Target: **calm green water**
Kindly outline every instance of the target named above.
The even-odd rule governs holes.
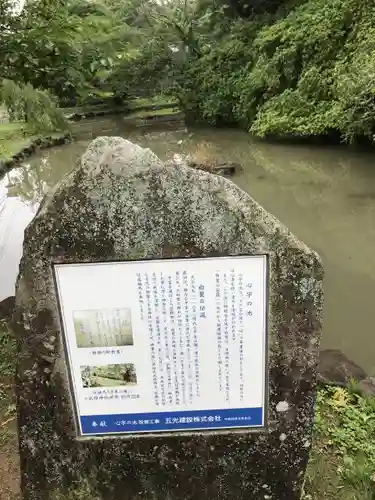
[[[375,330],[373,318],[375,307],[375,154],[350,152],[344,148],[338,148],[274,145],[254,142],[249,135],[241,131],[216,129],[188,131],[182,127],[181,130],[153,128],[129,130],[119,118],[82,122],[77,127],[79,137],[75,143],[48,151],[30,161],[30,165],[15,170],[6,179],[9,195],[21,197],[29,202],[38,202],[47,189],[74,167],[76,161],[91,139],[98,135],[121,135],[150,148],[163,159],[171,158],[174,153],[191,153],[205,141],[212,155],[242,163],[243,171],[235,177],[234,181],[277,217],[308,245],[319,252],[323,260],[326,274],[325,283],[325,307],[324,330],[322,348],[338,348],[369,371],[375,370]]]

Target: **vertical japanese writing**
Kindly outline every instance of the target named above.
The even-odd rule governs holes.
[[[244,347],[244,281],[243,274],[239,272],[238,279],[238,291],[239,301],[238,314],[238,318],[239,326],[238,324],[239,342],[239,369],[240,385],[239,389],[240,395],[240,400],[243,401],[244,395],[244,373],[243,369]]]
[[[161,400],[161,404],[164,406],[166,403],[166,393],[165,388],[166,383],[164,369],[164,361],[166,353],[165,350],[164,335],[162,338],[161,331],[161,324],[160,303],[161,297],[159,297],[158,282],[157,276],[155,272],[152,275],[152,290],[153,294],[152,296],[154,309],[154,313],[156,336],[156,340],[157,356],[159,391]]]
[[[163,319],[163,328],[164,350],[165,365],[166,377],[166,395],[167,401],[164,400],[164,404],[172,404],[173,400],[172,389],[171,348],[171,339],[169,335],[167,319],[168,315],[168,311],[167,306],[168,302],[166,290],[167,282],[165,276],[161,272],[160,279],[161,312]],[[171,311],[170,316],[171,321],[173,321],[173,306]]]
[[[160,403],[160,397],[158,385],[158,375],[156,357],[156,346],[157,346],[155,329],[153,327],[153,317],[152,302],[151,285],[148,273],[144,273],[144,284],[145,292],[147,300],[147,315],[148,333],[150,346],[151,358],[153,389],[154,400],[157,407]]]
[[[219,389],[228,404],[231,400],[231,391],[238,392],[238,375],[240,384],[239,389],[241,402],[244,398],[244,328],[245,318],[251,310],[251,290],[252,284],[244,282],[243,273],[236,273],[235,268],[227,272],[216,271],[215,276],[216,289],[215,294],[216,320],[217,360],[218,379]],[[237,381],[235,386],[232,385]]]
[[[124,323],[120,309],[116,309],[115,312],[116,336],[115,334],[116,342],[115,346],[116,345],[121,345],[122,341],[122,332],[124,325]],[[111,325],[110,324],[109,318],[107,318],[107,324]],[[112,345],[112,340],[111,342],[110,340],[108,345]],[[108,327],[108,331],[110,332],[110,327]]]
[[[173,289],[174,291],[172,276],[168,276],[168,286],[169,308],[170,332],[171,338],[172,356],[173,370],[174,378],[173,376],[174,388],[174,400],[176,404],[180,403],[179,396],[180,398],[180,382],[178,369],[177,356],[177,349],[176,326],[176,309],[174,301],[174,296]],[[173,399],[173,385],[170,392]]]
[[[200,318],[206,318],[206,314],[205,297],[205,289],[203,284],[200,284],[199,287],[199,304]]]
[[[175,284],[176,292],[177,312],[178,348],[179,375],[180,381],[181,391],[178,397],[182,399],[184,403],[186,399],[185,392],[186,389],[185,372],[184,341],[183,323],[182,314],[183,309],[182,305],[181,286],[181,274],[178,270],[175,274]]]
[[[119,332],[120,334],[117,324],[116,319],[118,319],[118,315],[114,310],[114,319],[112,329],[111,327],[111,323],[110,318],[105,316],[100,312],[100,314],[97,313],[97,326],[100,331],[100,320],[102,320],[104,324],[104,328],[103,331],[105,332],[104,336],[106,345],[111,345],[107,342],[109,342],[108,333],[112,331],[114,338],[116,339],[115,344],[118,345],[118,342],[120,337]]]
[[[232,341],[235,342],[236,340],[237,316],[237,312],[236,309],[237,305],[236,286],[236,274],[234,269],[232,269],[230,275],[230,286],[231,304],[231,308],[230,312],[231,318],[231,325]]]
[[[144,304],[143,289],[141,273],[138,272],[136,276],[137,278],[137,286],[138,300],[140,311],[141,320],[144,320]]]
[[[224,360],[225,382],[225,399],[228,403],[230,400],[230,372],[229,363],[230,359],[229,348],[229,305],[228,274],[224,272],[223,280],[223,284],[224,288],[223,292],[223,299],[224,321]]]
[[[200,396],[200,376],[198,330],[198,288],[195,276],[185,271],[177,271],[172,275],[166,275],[161,272],[153,272],[151,276],[144,274],[144,289],[142,293],[146,298],[144,309],[147,313],[148,335],[150,345],[154,400],[157,405],[189,405]]]
[[[113,330],[114,336],[116,340],[116,344],[117,346],[119,341],[120,343],[121,335],[121,320],[118,308],[117,310],[114,311],[114,328]],[[105,318],[107,326],[109,326],[110,325],[109,318]],[[109,327],[107,337],[107,341],[109,341],[109,336],[110,329]],[[112,344],[112,342],[108,342],[107,346]]]
[[[216,329],[217,351],[217,357],[218,377],[219,389],[221,393],[223,390],[223,350],[222,345],[223,341],[222,332],[221,311],[222,307],[221,288],[221,275],[218,270],[215,274],[215,281],[216,285],[215,290],[215,296],[216,318]]]
[[[191,290],[192,298],[191,302],[192,306],[192,320],[193,342],[193,354],[194,360],[192,377],[191,386],[191,391],[189,394],[189,398],[192,402],[194,395],[199,398],[200,394],[200,378],[199,359],[198,340],[197,307],[198,307],[197,300],[197,294],[196,279],[194,273],[191,277]],[[195,386],[195,393],[194,390],[194,384]]]
[[[252,282],[251,284],[250,282],[246,284],[246,312],[247,316],[252,316],[253,312],[252,311],[252,294],[253,296],[252,289]]]
[[[192,346],[193,338],[192,340],[190,305],[189,300],[191,296],[191,292],[189,289],[189,282],[188,275],[187,271],[183,271],[182,275],[183,277],[183,282],[184,314],[185,350],[186,368],[185,379],[187,382],[187,388],[186,399],[185,396],[185,391],[183,392],[184,398],[184,403],[188,402],[191,403],[192,401],[192,385],[193,387],[192,378],[193,374],[192,357]]]

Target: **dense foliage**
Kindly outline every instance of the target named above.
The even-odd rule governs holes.
[[[375,116],[375,7],[358,0],[310,0],[280,17],[261,22],[238,20],[232,23],[230,31],[222,36],[214,45],[207,48],[199,59],[191,61],[178,90],[182,104],[188,102],[187,110],[213,124],[223,121],[241,123],[258,136],[314,136],[339,134],[345,141],[353,141],[360,136],[373,139]]]
[[[10,121],[24,121],[27,125],[29,133],[40,132],[50,132],[58,130],[65,130],[68,126],[63,114],[57,106],[56,98],[47,91],[33,88],[31,84],[17,84],[13,81],[4,79],[0,88],[0,102],[3,102],[9,114]]]
[[[15,12],[14,3],[9,0],[0,0],[0,101],[7,109],[11,120],[26,122],[29,132],[41,132],[66,129],[66,122],[58,106],[79,104],[101,88],[101,82],[114,65],[114,58],[124,47],[124,28],[116,22],[113,12],[105,4],[70,0],[28,0],[21,12]]]
[[[8,15],[5,24],[9,27],[0,32],[0,76],[22,83],[29,83],[38,88],[48,90],[61,98],[74,98],[91,88],[102,71],[111,67],[111,58],[118,33],[114,27],[115,22],[108,9],[91,3],[77,2],[70,0],[42,0],[28,2],[20,15]]]
[[[275,136],[290,137],[335,136],[351,143],[361,137],[373,140],[375,115],[375,4],[358,0],[214,0],[97,0],[29,0],[20,15],[11,14],[6,0],[0,1],[0,80],[10,80],[25,89],[33,88],[54,94],[63,105],[85,102],[91,95],[114,95],[119,103],[135,95],[170,94],[177,98],[188,119],[213,124],[238,124],[260,137]]]

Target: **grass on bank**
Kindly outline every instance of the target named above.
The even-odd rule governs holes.
[[[156,106],[169,105],[176,104],[177,107],[177,102],[174,98],[159,96],[150,97],[144,98],[140,97],[136,98],[129,103],[128,108],[130,110],[136,109],[141,107],[152,106]]]
[[[315,437],[306,477],[305,493],[304,500],[375,500],[375,398],[362,397],[354,387],[348,389],[333,387],[327,387],[318,391],[315,419]]]
[[[181,110],[177,108],[165,108],[167,109],[149,110],[143,110],[137,111],[127,114],[124,118],[125,121],[129,121],[135,119],[144,119],[153,117],[157,118],[158,116],[177,115],[182,114]]]
[[[124,109],[124,113],[138,110],[140,108],[155,106],[165,106],[178,105],[176,99],[155,95],[157,96],[145,97],[138,97],[131,100],[132,101],[125,102],[121,105],[112,104],[110,99],[106,102],[98,104],[90,104],[63,108],[64,114],[68,117],[75,114],[83,114],[103,110],[119,108]]]
[[[307,472],[303,500],[375,500],[375,398],[365,398],[351,390],[334,387],[328,387],[318,391],[315,424],[315,436]],[[10,456],[10,461],[17,462],[18,450],[14,432],[15,402],[13,389],[16,352],[15,341],[4,323],[0,321],[0,449]],[[0,466],[0,498],[2,488],[8,491],[6,484],[10,479],[9,474],[3,474]],[[18,495],[8,498],[12,500],[16,499]]]
[[[4,123],[0,124],[0,161],[6,160],[10,158],[24,148],[28,146],[31,142],[37,138],[37,136],[31,132],[28,131],[24,123],[20,122],[12,122],[10,123]]]
[[[9,123],[0,123],[0,162],[6,161],[12,158],[12,156],[20,152],[24,148],[30,146],[32,142],[40,138],[47,137],[60,137],[64,132],[55,132],[37,133],[31,129],[28,128],[24,122],[11,122]]]

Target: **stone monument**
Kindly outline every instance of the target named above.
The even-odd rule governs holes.
[[[44,199],[37,214],[27,229],[17,285],[15,314],[19,346],[17,376],[18,414],[23,496],[24,500],[186,500],[196,498],[202,500],[298,500],[300,496],[310,449],[322,307],[322,269],[319,258],[249,196],[225,178],[191,168],[163,163],[151,152],[121,138],[95,138],[75,168]]]

